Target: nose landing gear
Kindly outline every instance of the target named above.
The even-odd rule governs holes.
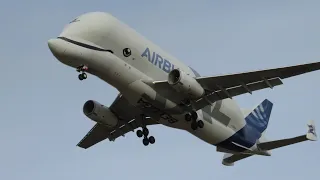
[[[87,79],[87,74],[83,72],[84,73],[79,74],[78,76],[79,80],[82,80]]]
[[[78,76],[79,80],[81,80],[81,81],[85,79],[87,79],[87,74],[85,73],[88,69],[88,67],[84,65],[82,65],[76,68],[77,72],[81,72]]]

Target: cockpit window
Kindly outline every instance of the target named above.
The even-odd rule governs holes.
[[[69,23],[69,24],[79,21],[79,19],[77,18],[75,19]]]

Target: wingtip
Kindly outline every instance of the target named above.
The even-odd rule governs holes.
[[[228,160],[227,159],[233,156],[233,154],[227,153],[225,153],[223,157],[222,164],[225,166],[234,166],[234,162],[228,162]]]
[[[222,164],[225,166],[230,166],[228,167],[233,166],[234,166],[234,163],[228,163],[224,161],[222,161]]]
[[[313,120],[310,120],[308,124],[307,123],[308,127],[308,131],[306,136],[308,140],[312,141],[316,141],[318,140],[316,132],[315,123]]]

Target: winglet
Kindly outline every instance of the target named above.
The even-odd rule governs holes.
[[[313,141],[317,141],[317,136],[316,132],[315,125],[314,121],[310,120],[312,121],[309,121],[308,126],[308,131],[306,135],[307,139]]]
[[[228,158],[230,158],[234,155],[233,154],[227,153],[225,153],[223,157],[222,164],[226,166],[234,166],[234,162],[230,161],[232,162],[228,162]]]

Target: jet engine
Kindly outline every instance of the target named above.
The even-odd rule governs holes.
[[[178,69],[173,69],[168,75],[168,83],[178,92],[184,93],[190,96],[191,99],[197,99],[203,96],[205,91],[204,90],[202,86],[196,81],[196,79],[188,75],[182,71]]]
[[[83,111],[86,116],[92,120],[98,123],[100,123],[109,127],[113,127],[117,125],[118,121],[118,118],[111,112],[109,108],[97,102],[92,100],[88,100],[84,105],[83,107]]]

